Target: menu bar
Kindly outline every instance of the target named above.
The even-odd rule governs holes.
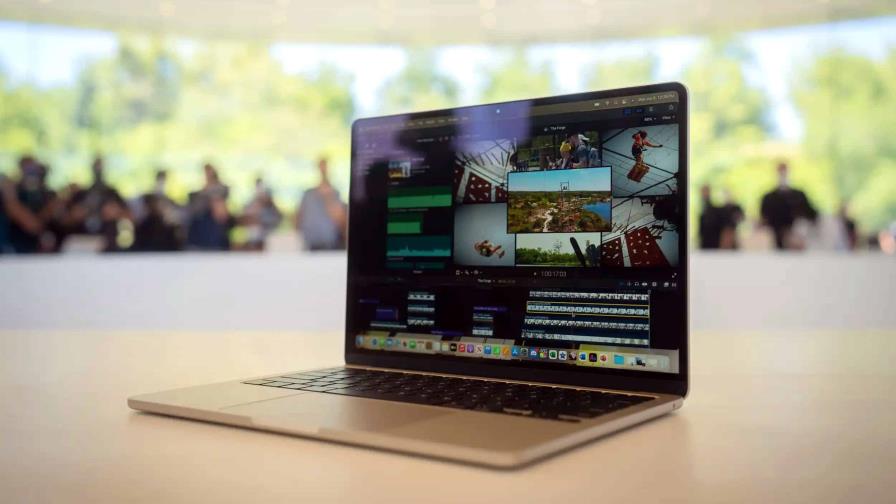
[[[626,109],[638,110],[638,113],[657,113],[676,110],[680,95],[675,91],[660,92],[609,98],[576,101],[527,107],[524,102],[515,102],[502,105],[494,105],[492,111],[484,116],[479,109],[474,115],[474,109],[459,109],[449,115],[409,119],[397,117],[393,120],[377,124],[363,125],[359,126],[360,131],[437,128],[468,123],[475,119],[481,120],[493,113],[496,119],[504,119],[601,111],[605,110]]]
[[[676,104],[679,100],[678,93],[674,91],[654,93],[620,97],[588,100],[555,104],[534,107],[530,115],[547,115],[595,111],[599,110],[620,109],[642,107],[656,107],[656,110],[660,110],[662,104]],[[668,110],[675,110],[675,106]]]

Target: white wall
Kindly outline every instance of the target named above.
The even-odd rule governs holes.
[[[343,330],[345,261],[344,254],[214,254],[183,253],[171,255],[73,255],[57,257],[0,257],[0,329],[269,330]],[[698,330],[875,329],[896,329],[896,258],[881,255],[787,254],[697,254],[691,257],[691,301],[692,329]]]
[[[896,329],[896,257],[879,254],[795,253],[734,253],[692,253],[691,266],[691,304],[692,328],[696,330],[743,329],[776,330],[801,329]]]
[[[341,329],[345,303],[345,255],[336,253],[310,255],[219,253],[179,253],[175,254],[134,254],[0,259],[0,328],[13,329],[106,329],[253,330]]]

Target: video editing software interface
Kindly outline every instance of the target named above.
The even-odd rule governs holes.
[[[424,354],[446,358],[525,362],[540,366],[571,366],[670,373],[679,373],[679,353],[683,342],[684,292],[679,261],[684,245],[678,229],[684,218],[684,197],[679,193],[680,129],[683,119],[676,90],[634,95],[560,101],[516,102],[415,115],[360,120],[353,130],[348,327],[356,351]]]

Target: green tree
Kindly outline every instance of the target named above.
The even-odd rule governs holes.
[[[316,183],[315,161],[320,155],[331,158],[333,182],[344,191],[347,186],[349,153],[349,121],[354,112],[349,77],[327,66],[309,76],[286,74],[264,44],[222,43],[203,43],[185,63],[182,96],[172,122],[162,133],[160,140],[170,154],[163,162],[190,167],[184,179],[195,185],[202,181],[198,166],[205,158],[218,164],[227,182],[235,188],[236,200],[246,200],[251,194],[254,178],[262,174],[277,191],[281,200],[291,205],[298,189]]]
[[[896,108],[896,50],[892,50],[884,60],[877,61],[839,51],[832,52],[816,59],[804,70],[794,86],[793,94],[805,125],[803,148],[814,172],[829,181],[827,188],[831,206],[847,201],[859,219],[870,231],[882,228],[896,217],[896,143],[892,139],[896,124],[893,112]]]
[[[522,49],[515,49],[504,57],[499,63],[484,70],[486,74],[486,82],[480,99],[485,102],[491,102],[506,101],[544,96],[550,95],[554,87],[550,67],[546,62],[541,64],[534,64],[529,61]]]
[[[734,41],[712,41],[707,44],[694,61],[684,72],[683,81],[688,86],[690,98],[690,179],[692,192],[701,184],[710,184],[716,188],[727,188],[751,215],[757,216],[760,197],[774,185],[773,160],[782,154],[775,146],[769,144],[766,119],[767,99],[760,90],[749,85],[744,72],[751,56]],[[691,198],[692,225],[700,207],[699,198]]]
[[[44,89],[8,82],[0,71],[0,158],[8,168],[22,153],[34,153],[52,165],[51,184],[58,186],[67,181],[89,182],[89,158],[95,151],[106,155],[108,179],[129,197],[149,188],[156,168],[168,167],[173,195],[182,200],[202,184],[201,164],[208,159],[217,165],[224,181],[232,186],[232,203],[238,206],[252,195],[255,176],[265,176],[283,205],[294,205],[299,189],[316,183],[316,158],[324,155],[331,159],[333,183],[344,192],[348,183],[349,123],[354,114],[350,76],[331,67],[320,68],[308,75],[287,75],[264,44],[194,41],[188,46],[159,37],[134,37],[121,39],[115,55],[88,63],[70,88]]]
[[[116,55],[89,65],[79,79],[73,123],[83,137],[82,152],[100,151],[106,154],[110,180],[126,194],[134,195],[148,188],[156,167],[170,168],[173,194],[181,199],[202,184],[201,163],[212,161],[231,188],[235,206],[251,197],[255,177],[263,176],[277,191],[281,203],[292,205],[299,189],[316,183],[315,161],[319,155],[332,158],[334,183],[344,190],[348,179],[348,124],[355,111],[348,76],[331,67],[320,68],[310,76],[286,74],[265,45],[227,42],[195,42],[189,51],[177,50],[177,46],[156,38],[124,39]]]
[[[136,127],[142,123],[167,120],[173,115],[179,99],[181,66],[177,57],[160,39],[123,39],[114,58],[97,61],[87,67],[80,76],[76,90],[77,98],[74,114],[76,126],[99,137],[124,129]]]
[[[72,92],[64,88],[40,88],[24,83],[12,84],[0,65],[0,172],[13,172],[18,157],[25,154],[37,155],[54,166],[59,154],[70,147],[70,114],[72,107]],[[62,173],[58,170],[52,170],[50,180],[59,180]]]
[[[591,90],[609,89],[648,84],[654,81],[658,65],[657,58],[651,54],[637,59],[626,59],[597,63],[585,72],[587,87]]]
[[[381,113],[395,113],[446,108],[454,106],[458,103],[459,87],[456,81],[447,75],[440,73],[436,66],[435,51],[431,49],[413,49],[408,51],[408,59],[404,68],[396,75],[386,81],[380,90],[381,102]]]

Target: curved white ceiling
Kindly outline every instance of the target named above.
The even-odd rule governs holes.
[[[205,36],[334,43],[458,44],[581,41],[683,34],[704,34],[867,17],[896,13],[896,3],[891,0],[820,0],[798,1],[773,0],[729,1],[703,0],[545,0],[523,1],[499,0],[460,1],[441,0],[34,0],[0,0],[0,18],[116,30],[148,30]]]

